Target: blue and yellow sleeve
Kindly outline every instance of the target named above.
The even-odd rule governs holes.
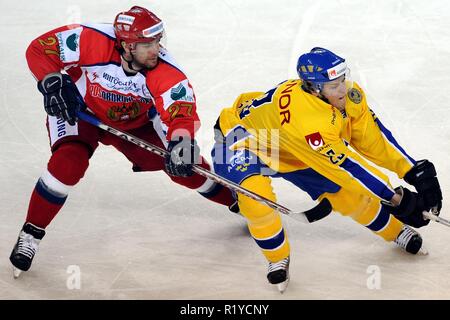
[[[357,114],[352,122],[352,136],[350,144],[354,148],[365,157],[374,163],[395,173],[401,178],[414,166],[416,162],[397,141],[392,134],[375,114],[368,106],[365,97],[358,107]],[[362,89],[361,91],[364,97]]]
[[[323,146],[316,149],[311,148],[311,144],[307,144],[303,153],[304,162],[311,168],[342,187],[352,190],[356,194],[368,194],[369,196],[376,197],[383,200],[390,201],[395,192],[389,183],[388,177],[376,168],[372,166],[364,159],[359,155],[348,148],[343,141],[338,138],[338,136],[325,132],[316,132],[315,141],[322,140]]]

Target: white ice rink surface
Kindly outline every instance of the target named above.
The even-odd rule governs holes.
[[[151,1],[0,1],[1,20],[0,55],[0,222],[0,299],[450,299],[450,228],[434,223],[420,230],[431,255],[424,257],[408,255],[349,219],[336,214],[309,226],[282,216],[292,245],[291,283],[283,296],[266,282],[266,261],[245,229],[245,220],[189,191],[174,184],[162,173],[132,173],[131,166],[122,155],[107,147],[100,147],[92,159],[86,176],[71,192],[64,208],[51,223],[30,271],[14,281],[8,258],[25,218],[30,195],[50,156],[42,98],[28,69],[24,53],[30,41],[48,30],[71,22],[112,22],[117,12],[138,4],[154,10],[165,22],[168,48],[185,70],[195,89],[202,126],[198,139],[204,154],[209,154],[212,138],[212,127],[220,111],[244,91],[266,91],[285,79],[295,76],[295,62],[299,54],[317,46],[329,48],[347,59],[354,79],[362,85],[370,97],[372,107],[397,139],[415,159],[431,159],[437,168],[444,197],[443,217],[450,218],[448,202],[450,195],[449,169],[450,131],[450,4],[446,0],[374,1],[235,0]],[[274,181],[279,202],[295,211],[314,205],[304,193],[282,181]],[[80,270],[81,288],[73,288],[73,271]],[[394,186],[401,182],[397,177],[391,175]],[[374,276],[379,276],[378,290]]]

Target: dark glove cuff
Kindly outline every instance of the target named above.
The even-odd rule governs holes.
[[[419,160],[413,168],[405,174],[404,179],[406,182],[414,186],[420,182],[428,179],[436,177],[437,174],[434,166],[433,163],[432,163],[425,159],[426,160]]]
[[[41,81],[38,81],[37,85],[38,89],[43,95],[54,92],[60,89],[63,85],[63,79],[62,74],[58,72],[54,72],[54,73],[47,74]],[[57,83],[54,82],[56,81]]]
[[[395,216],[400,217],[405,217],[411,215],[416,207],[417,203],[417,193],[414,193],[407,189],[405,188],[399,187],[395,189],[396,193],[402,194],[402,198],[400,204],[392,209],[393,212]]]

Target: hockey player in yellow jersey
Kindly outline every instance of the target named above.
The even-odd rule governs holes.
[[[423,218],[423,209],[439,214],[442,204],[442,195],[434,166],[429,160],[416,161],[408,155],[369,107],[363,90],[347,77],[348,70],[345,60],[328,50],[321,48],[315,48],[299,57],[297,68],[300,79],[284,81],[267,92],[253,92],[241,94],[230,108],[223,109],[215,125],[215,145],[212,153],[215,172],[271,200],[276,201],[269,177],[280,177],[291,182],[310,195],[313,200],[329,199],[334,211],[350,217],[387,241],[392,241],[409,253],[427,252],[422,245],[422,238],[411,226],[418,228],[427,225],[430,221]],[[286,288],[289,278],[289,265],[290,251],[288,239],[278,212],[243,195],[237,195],[239,210],[248,220],[249,231],[269,262],[268,280],[282,291]],[[366,160],[397,174],[399,178],[414,186],[417,192],[411,191],[404,187],[393,188],[387,176]]]

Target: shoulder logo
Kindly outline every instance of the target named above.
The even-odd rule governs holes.
[[[361,92],[357,89],[355,88],[353,88],[349,90],[347,95],[348,95],[349,98],[353,103],[358,104],[362,101],[362,96]]]
[[[324,145],[324,141],[319,132],[315,132],[315,133],[305,136],[305,138],[307,142],[313,150],[316,150]]]
[[[76,51],[78,47],[78,43],[79,35],[76,33],[73,34],[66,38],[66,44],[69,49],[73,51]]]
[[[171,99],[175,101],[180,99],[186,95],[186,89],[181,83],[176,87],[171,89]]]

